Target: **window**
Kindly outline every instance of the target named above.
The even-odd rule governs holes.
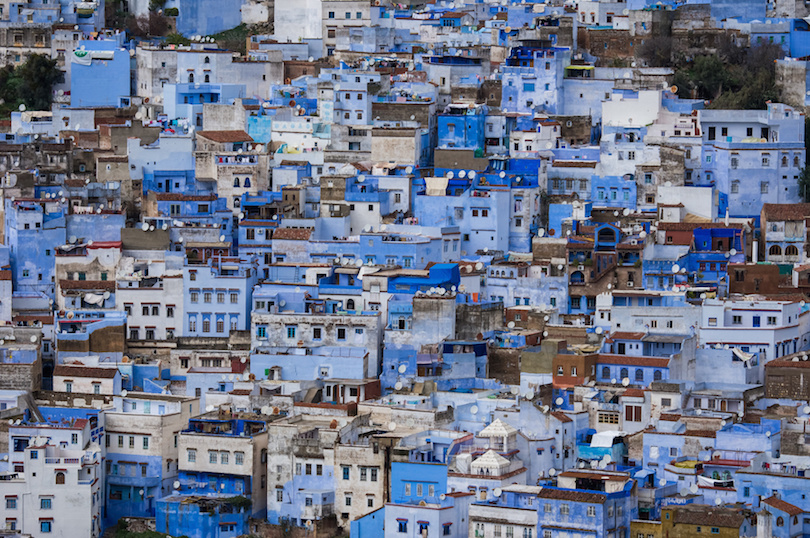
[[[712,126],[713,127],[709,127],[708,132],[708,140],[715,140],[716,138],[716,128]]]
[[[40,521],[40,531],[43,533],[50,533],[52,529],[52,521]]]
[[[276,501],[279,502],[283,502],[283,488],[279,487],[277,487],[276,490]]]
[[[732,318],[732,323],[735,325],[741,325],[742,323],[742,316],[740,315],[733,315]]]
[[[346,338],[346,329],[344,328],[338,328],[337,331],[337,340],[345,340]]]
[[[17,507],[17,497],[7,497],[6,500],[6,509],[16,509]]]
[[[560,515],[569,515],[569,511],[570,509],[568,504],[561,504],[560,507]]]
[[[199,293],[197,292],[191,292],[190,295],[190,299],[191,303],[198,303],[199,297]]]
[[[210,332],[210,319],[203,319],[202,328],[202,332],[206,333]]]
[[[596,508],[593,506],[588,506],[587,509],[587,513],[588,517],[595,517],[596,515]]]
[[[760,185],[761,187],[761,193],[768,193],[769,186],[767,181],[762,181]]]
[[[220,453],[220,463],[223,464],[228,464],[229,462],[229,452],[224,451]]]
[[[714,534],[719,534],[720,530],[718,527],[712,527],[711,529],[711,533]]]
[[[344,498],[345,504],[347,507],[352,505],[352,498],[351,494],[347,493]]]
[[[290,339],[294,339],[296,336],[296,326],[287,326],[286,328],[287,334],[287,338]]]
[[[148,450],[149,448],[149,437],[145,436],[144,436],[142,441],[142,445],[144,450]]]
[[[210,292],[205,292],[204,295],[204,300],[203,298],[204,303],[211,303],[212,299],[212,293]]]
[[[187,449],[187,461],[191,463],[195,463],[196,461],[196,449]]]
[[[350,469],[352,469],[348,466],[342,466],[342,479],[345,480],[349,480],[350,478]]]
[[[235,464],[238,465],[243,465],[244,463],[244,453],[242,452],[235,452]]]
[[[210,450],[209,453],[209,463],[212,464],[216,464],[218,460],[217,453],[216,451]]]
[[[52,508],[52,500],[50,497],[40,498],[40,509],[44,510],[48,510]]]
[[[405,520],[398,520],[398,532],[401,533],[407,533],[407,525],[409,523]]]
[[[237,304],[238,302],[238,293],[230,293],[230,303],[233,304]]]

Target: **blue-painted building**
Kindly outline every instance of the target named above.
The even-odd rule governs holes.
[[[55,291],[55,258],[57,254],[57,247],[67,244],[65,209],[63,205],[44,199],[18,199],[5,199],[5,244],[9,246],[13,288],[18,291],[28,291],[41,292],[53,299]]]
[[[73,108],[94,107],[120,107],[129,105],[130,87],[130,55],[119,40],[106,39],[79,41],[79,48],[68,55],[71,64],[70,77],[70,103]]]
[[[232,331],[243,331],[249,329],[253,287],[258,281],[258,271],[253,263],[245,263],[235,259],[217,258],[205,264],[186,265],[183,272],[184,286],[184,304],[185,320],[182,334],[188,336],[214,336],[225,337]]]
[[[267,493],[266,476],[261,472],[267,462],[267,427],[263,421],[255,420],[198,418],[189,420],[188,426],[178,434],[178,481],[171,494],[157,501],[156,529],[171,535],[185,535],[196,538],[212,536],[238,536],[246,532],[248,517],[264,518],[266,513]]]

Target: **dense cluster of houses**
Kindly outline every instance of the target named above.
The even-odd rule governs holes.
[[[349,0],[169,0],[162,4],[173,28],[192,39],[185,46],[105,28],[105,8],[145,15],[155,2],[0,1],[0,54],[7,65],[23,65],[32,54],[47,54],[64,72],[49,110],[14,110],[0,132],[0,536],[97,537],[114,528],[192,537],[289,536],[540,538],[655,538],[708,535],[793,538],[810,534],[810,270],[805,135],[810,37],[810,5],[790,0],[615,1]],[[724,110],[678,94],[670,67],[648,67],[636,49],[663,36],[684,54],[711,53],[729,36],[740,48],[776,43],[785,53],[775,67],[782,98],[760,110]],[[224,50],[209,36],[241,24],[273,23],[273,33],[248,36],[244,54]]]

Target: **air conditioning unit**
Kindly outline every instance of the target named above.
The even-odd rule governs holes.
[[[627,283],[627,287],[634,287],[634,282],[632,281],[628,281]]]
[[[584,269],[584,265],[578,265],[577,267],[579,271],[583,271]]]

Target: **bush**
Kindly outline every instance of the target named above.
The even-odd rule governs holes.
[[[175,17],[179,16],[179,10],[180,9],[172,7],[174,8],[166,8],[163,12],[164,15],[170,17]]]

